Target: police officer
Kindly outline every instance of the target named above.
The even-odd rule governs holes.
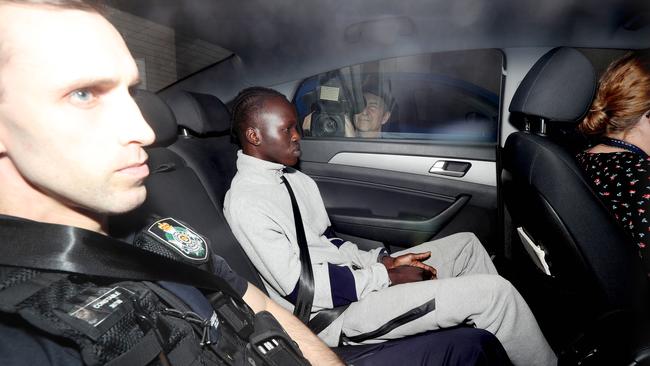
[[[107,231],[107,216],[126,212],[142,204],[146,194],[143,181],[149,173],[143,148],[154,140],[153,132],[143,119],[129,92],[138,82],[137,67],[118,31],[92,6],[81,0],[0,0],[0,190],[0,205],[3,259],[0,269],[0,365],[22,364],[141,363],[178,364],[198,362],[209,364],[252,362],[254,352],[241,359],[237,347],[250,347],[246,338],[237,339],[239,330],[223,314],[201,315],[199,309],[220,307],[231,312],[240,309],[247,336],[253,332],[248,306],[273,327],[273,315],[299,347],[295,348],[282,329],[275,327],[274,331],[297,363],[304,362],[301,354],[313,364],[341,365],[340,360],[299,321],[257,289],[230,272],[212,281],[224,287],[208,300],[206,290],[172,282],[132,281],[75,273],[75,248],[82,244],[101,243],[96,249],[105,252],[110,260],[111,245],[130,254],[123,262],[100,259],[88,270],[101,272],[101,265],[132,272],[138,280],[138,265],[129,265],[144,256],[136,248],[125,249],[104,235]],[[187,227],[159,221],[151,232],[173,231],[169,240],[188,240],[200,252],[201,240],[184,234]],[[71,246],[55,260],[41,254],[61,244],[62,233],[67,233]],[[212,333],[233,342],[234,352],[218,352]],[[49,271],[40,267],[49,265],[66,267],[71,272]],[[88,249],[84,254],[90,261],[95,249]],[[22,263],[34,261],[33,268]]]

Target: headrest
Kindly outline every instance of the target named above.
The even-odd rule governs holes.
[[[167,100],[177,118],[177,121],[179,125],[190,130],[199,135],[211,133],[229,133],[230,129],[230,114],[227,108],[221,100],[214,95],[183,91],[168,94]]]
[[[508,110],[513,113],[520,113],[544,118],[551,121],[564,122],[574,122],[579,120],[584,116],[591,104],[597,85],[596,74],[590,61],[581,53],[575,49],[562,47],[553,49],[540,58],[524,78],[517,89]]]
[[[155,133],[156,137],[154,142],[150,147],[165,147],[170,145],[176,141],[178,133],[178,127],[173,113],[167,104],[156,94],[147,90],[137,89],[134,94],[134,99],[139,107],[143,116]]]

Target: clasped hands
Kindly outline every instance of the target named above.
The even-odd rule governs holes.
[[[438,278],[436,269],[421,262],[431,257],[431,252],[426,252],[424,253],[409,253],[396,257],[386,256],[382,258],[382,263],[386,268],[392,285],[434,279]]]

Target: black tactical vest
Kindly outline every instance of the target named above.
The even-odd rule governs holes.
[[[151,281],[131,281],[117,280],[109,275],[90,275],[39,269],[37,262],[33,267],[12,265],[26,255],[15,245],[21,245],[20,238],[15,238],[13,250],[9,247],[6,258],[0,258],[0,310],[2,317],[16,317],[50,335],[70,340],[76,344],[85,363],[91,365],[308,365],[295,344],[272,316],[267,312],[255,313],[228,289],[207,293],[207,299],[213,307],[217,319],[200,317],[184,302],[171,292]],[[100,242],[103,246],[112,244],[111,239],[78,229],[0,217],[0,239],[7,239],[29,229],[31,240],[41,237],[35,229],[50,233],[42,236],[44,246],[51,240],[62,239],[79,230],[79,237],[96,243],[87,246],[80,240],[73,240],[65,253],[56,252],[57,258],[69,258],[72,264],[83,254],[93,254],[93,246]],[[153,265],[166,264],[157,260],[160,255],[173,260],[178,253],[197,259],[210,258],[199,241],[203,239],[184,224],[166,219],[154,223],[159,230],[148,230],[162,236],[167,234],[167,249],[163,242],[140,237],[136,242],[138,246],[159,254],[151,254]],[[103,257],[92,259],[98,267],[103,265]],[[205,260],[198,260],[196,264],[206,265]],[[173,223],[170,228],[159,223]],[[32,248],[40,248],[42,243],[36,243]],[[117,258],[106,258],[109,264]],[[72,253],[81,246],[83,250]],[[176,271],[185,269],[181,265]],[[47,268],[55,266],[50,263]]]
[[[0,271],[0,311],[22,317],[25,321],[47,333],[69,339],[78,345],[84,362],[89,365],[113,364],[118,365],[167,365],[226,365],[214,352],[214,346],[201,346],[201,335],[205,325],[192,323],[177,316],[157,295],[150,287],[158,286],[152,283],[134,282],[115,282],[105,279],[40,271],[22,268],[2,267]],[[182,313],[184,309],[175,309]]]

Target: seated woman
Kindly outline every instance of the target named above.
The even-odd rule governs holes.
[[[650,53],[631,52],[611,64],[601,78],[596,96],[588,113],[578,128],[584,133],[596,137],[596,145],[577,155],[578,162],[591,182],[594,189],[606,205],[619,224],[629,233],[637,245],[646,270],[650,275],[650,229],[648,212],[650,211],[650,159],[648,155],[650,151]]]

